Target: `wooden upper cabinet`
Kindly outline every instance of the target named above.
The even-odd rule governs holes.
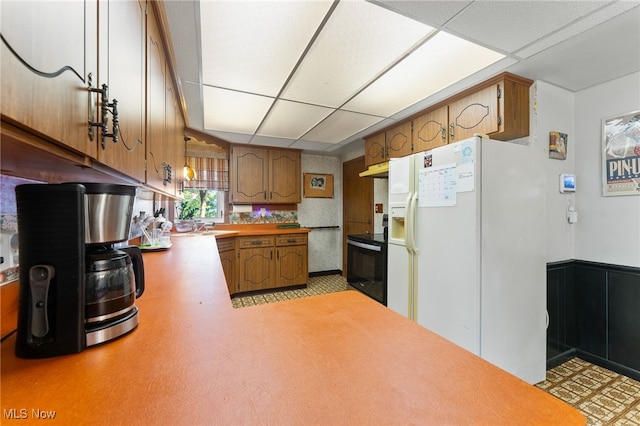
[[[395,158],[405,156],[412,153],[412,122],[405,122],[383,133],[380,133],[365,139],[365,167],[386,161],[390,158]]]
[[[231,197],[231,203],[263,203],[267,202],[268,174],[268,150],[265,148],[259,148],[239,146],[233,146],[231,149],[230,191]]]
[[[447,131],[448,127],[448,107],[444,106],[423,115],[413,120],[413,131],[412,135],[413,147],[413,152],[419,152],[429,150],[444,145],[448,143]]]
[[[109,0],[99,2],[99,72],[98,85],[108,84],[108,101],[117,100],[117,108],[119,124],[118,140],[115,144],[112,139],[107,138],[104,145],[98,144],[98,160],[103,163],[128,175],[141,182],[145,180],[145,86],[145,26],[146,2],[138,0],[128,1]],[[109,131],[112,130],[113,116],[109,113]]]
[[[405,122],[385,132],[386,148],[386,159],[402,157],[410,154],[413,152],[412,147],[412,122]]]
[[[271,203],[301,203],[301,155],[300,151],[277,149],[269,149],[269,192],[268,201]]]
[[[365,167],[376,164],[380,163],[386,160],[386,146],[385,133],[383,132],[365,139]]]
[[[2,118],[9,120],[30,131],[92,158],[96,158],[96,143],[90,139],[88,122],[91,118],[91,111],[95,112],[96,105],[90,103],[88,76],[92,75],[94,88],[97,82],[97,2],[89,0],[81,2],[2,2],[2,34],[7,43],[1,41],[1,80]]]
[[[491,139],[508,140],[528,136],[529,132],[529,91],[532,81],[509,74],[497,80],[490,80],[488,85],[477,90],[456,101],[449,103],[449,143],[458,141],[471,137],[476,133],[488,135]]]
[[[155,189],[173,196],[178,195],[179,182],[184,179],[183,173],[184,155],[184,122],[181,114],[176,91],[171,76],[170,65],[165,55],[165,50],[153,7],[149,7],[147,17],[146,47],[147,51],[146,84],[146,183]]]
[[[286,203],[301,203],[301,155],[300,151],[295,150],[233,146],[231,149],[230,196],[232,204],[265,203],[281,204]]]
[[[498,85],[496,84],[480,90],[459,100],[449,104],[449,117],[450,121],[449,130],[449,136],[450,142],[456,142],[471,137],[476,133],[485,134],[495,133],[498,129]]]

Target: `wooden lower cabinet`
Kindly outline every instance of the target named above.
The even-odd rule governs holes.
[[[237,285],[232,271],[227,272],[225,268],[225,262],[228,268],[233,268],[232,262],[227,258],[227,254],[222,252],[219,245],[220,256],[230,293],[247,292],[308,284],[308,243],[307,234],[282,234],[274,236],[249,236],[236,238],[237,258],[236,266]]]
[[[276,237],[276,278],[275,287],[282,287],[307,284],[308,280],[308,253],[307,234],[289,234]]]
[[[227,284],[228,290],[230,294],[235,293],[237,288],[236,279],[236,271],[235,264],[236,266],[235,238],[228,238],[222,239],[216,241],[218,247],[219,255],[222,266]]]

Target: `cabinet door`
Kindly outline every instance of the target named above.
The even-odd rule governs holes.
[[[374,136],[365,139],[365,167],[383,162],[386,158],[386,148],[385,133],[381,133]]]
[[[498,131],[498,85],[494,84],[449,104],[449,143],[459,141],[471,137],[476,133],[485,134],[490,134]]]
[[[166,76],[165,57],[158,28],[151,7],[147,22],[147,34],[146,38],[147,50],[147,134],[146,184],[157,189],[163,190],[163,171],[162,164],[165,159],[165,129],[166,125],[165,108],[165,98],[166,94],[165,87]]]
[[[411,128],[412,124],[411,122],[406,122],[387,131],[385,135],[387,151],[386,154],[387,159],[390,158],[397,158],[412,154],[412,138],[411,134],[412,132]]]
[[[231,203],[244,203],[267,202],[268,178],[268,153],[267,149],[253,148],[238,146],[234,146],[231,150],[231,168],[230,172],[231,178],[230,185]]]
[[[269,197],[268,201],[271,203],[301,203],[301,155],[299,151],[289,150],[269,149]]]
[[[117,100],[117,106],[119,125],[118,140],[115,144],[112,139],[107,138],[104,145],[98,144],[98,160],[102,163],[126,174],[141,182],[145,180],[145,147],[144,143],[145,91],[145,18],[146,3],[141,0],[130,0],[124,1],[111,0],[99,2],[99,84],[108,84],[108,95],[109,101]],[[109,131],[112,131],[113,117],[109,114]]]
[[[171,174],[171,181],[163,185],[163,190],[171,195],[177,195],[178,191],[178,180],[183,179],[184,169],[184,143],[183,126],[181,126],[179,107],[176,94],[170,77],[165,82],[165,119],[166,125],[164,158],[162,166],[167,176],[167,166]],[[169,76],[168,67],[164,75]]]
[[[413,131],[412,135],[413,147],[413,152],[421,152],[447,144],[448,111],[448,107],[445,106],[430,112],[413,120]]]
[[[20,126],[47,137],[91,157],[96,158],[96,143],[90,139],[88,121],[93,118],[90,113],[95,111],[95,103],[91,103],[91,96],[88,90],[88,75],[92,73],[93,87],[97,82],[97,1],[88,0],[83,2],[13,1],[2,2],[1,24],[3,37],[6,41],[1,42],[1,80],[2,118],[18,122]]]
[[[276,286],[280,287],[284,286],[288,286],[306,284],[308,280],[308,272],[307,245],[302,246],[296,246],[278,247],[276,250]]]
[[[238,266],[239,270],[238,273],[239,291],[250,291],[259,290],[273,287],[275,272],[275,263],[273,260],[274,247],[267,247],[265,248],[257,248],[243,249],[239,250]]]
[[[232,250],[219,253],[220,260],[222,265],[229,293],[231,295],[237,292],[237,286],[234,278],[235,266],[235,252]]]

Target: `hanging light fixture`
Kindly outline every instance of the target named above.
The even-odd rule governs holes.
[[[196,180],[196,174],[195,170],[188,165],[186,160],[187,156],[187,142],[192,138],[190,138],[186,136],[184,137],[185,147],[185,152],[184,157],[185,155],[184,175],[184,179],[187,181]]]

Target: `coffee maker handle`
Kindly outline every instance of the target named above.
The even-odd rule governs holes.
[[[144,265],[142,257],[142,252],[138,247],[134,246],[128,246],[126,247],[121,247],[118,249],[127,253],[131,257],[135,278],[136,294],[136,298],[140,298],[143,294],[145,285],[144,270]]]

